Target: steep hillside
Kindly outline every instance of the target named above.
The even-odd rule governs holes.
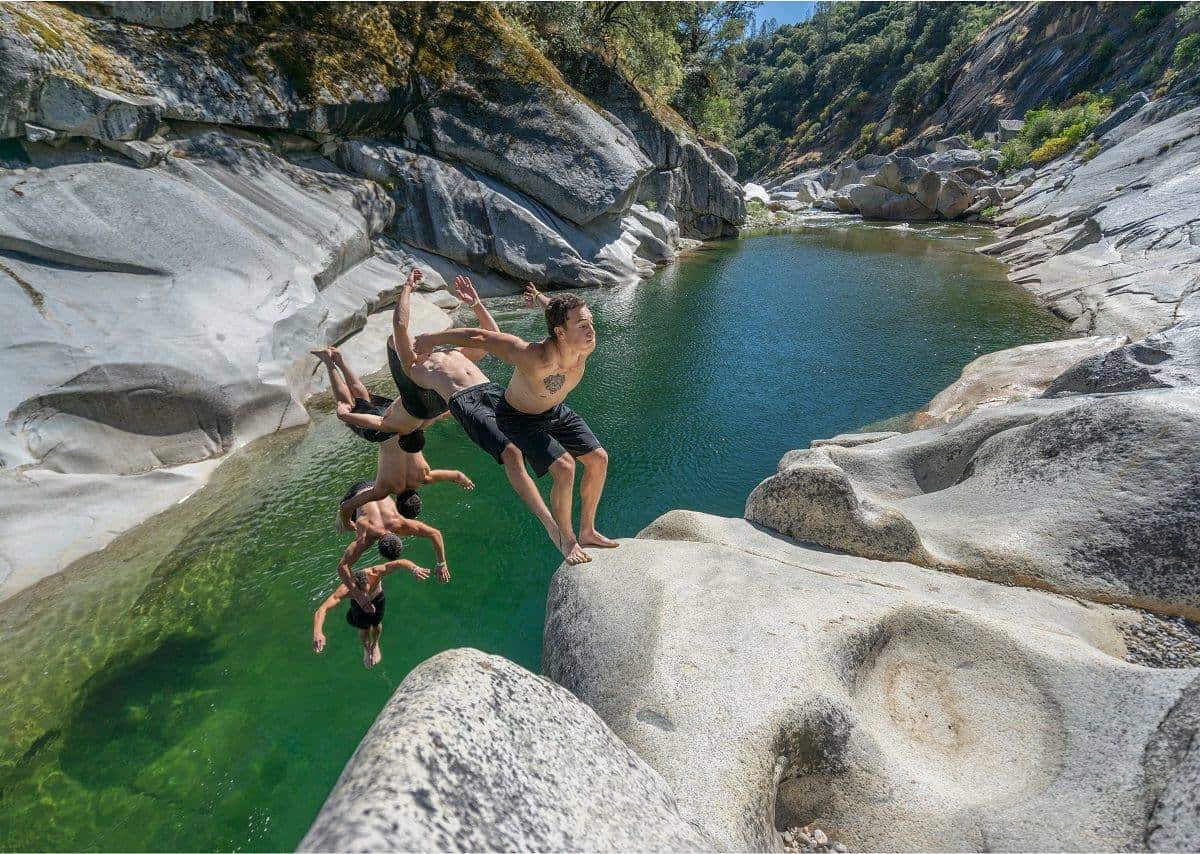
[[[1200,56],[1200,4],[1163,3],[893,4],[859,3],[824,7],[807,23],[785,27],[747,43],[742,57],[745,104],[743,123],[734,147],[748,175],[788,171],[871,153],[883,154],[919,142],[962,133],[978,136],[995,130],[999,119],[1021,119],[1028,110],[1045,104],[1058,105],[1085,91],[1104,92],[1118,105],[1137,89],[1171,89],[1196,71]]]

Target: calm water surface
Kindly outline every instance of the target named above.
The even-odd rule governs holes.
[[[426,453],[433,466],[465,469],[479,485],[470,495],[442,484],[425,490],[426,519],[445,533],[455,580],[448,586],[392,578],[381,666],[365,672],[355,634],[336,611],[327,623],[328,648],[322,657],[310,652],[311,612],[333,585],[335,564],[348,539],[330,527],[334,504],[351,481],[373,476],[375,452],[324,411],[306,428],[264,440],[222,467],[212,486],[59,577],[0,606],[0,848],[12,850],[290,850],[297,844],[358,741],[390,694],[414,664],[444,649],[470,645],[538,668],[546,587],[559,560],[507,487],[502,470],[448,422],[431,430]],[[980,353],[1056,336],[1059,328],[1003,279],[1002,270],[943,227],[922,233],[862,226],[758,237],[711,246],[631,289],[592,295],[600,344],[571,403],[590,423],[613,457],[600,527],[611,536],[630,536],[671,507],[740,516],[746,496],[789,448],[920,407]],[[541,319],[509,300],[496,307],[501,326],[530,337],[541,335]],[[430,565],[430,549],[418,542],[408,556]],[[490,358],[484,369],[503,382],[509,372]]]

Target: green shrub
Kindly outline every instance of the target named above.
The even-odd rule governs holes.
[[[1093,53],[1093,66],[1096,68],[1104,68],[1109,64],[1117,52],[1117,44],[1110,38],[1106,38],[1097,47]]]
[[[1187,2],[1179,10],[1176,17],[1176,23],[1179,25],[1185,25],[1190,23],[1200,15],[1200,2]]]
[[[1037,166],[1045,165],[1063,155],[1075,147],[1077,141],[1065,136],[1057,136],[1045,141],[1042,145],[1032,151],[1029,156],[1030,160]]]
[[[1082,155],[1084,161],[1089,161],[1100,153],[1101,147],[1099,143],[1093,141],[1084,151]]]
[[[1000,207],[997,205],[992,205],[983,209],[981,212],[982,217],[988,219],[993,219],[1000,213]]]
[[[1179,4],[1167,2],[1144,3],[1132,19],[1133,27],[1138,30],[1149,30],[1176,8]]]
[[[1031,160],[1037,165],[1042,165],[1062,155],[1078,144],[1111,111],[1113,102],[1111,97],[1084,92],[1074,96],[1058,108],[1045,107],[1028,111],[1025,116],[1025,124],[1019,136],[1002,147],[1001,172],[1008,172],[1021,167]]]
[[[1032,149],[1022,138],[1017,137],[1004,144],[1001,148],[1001,160],[999,168],[1003,175],[1020,169],[1027,163]]]
[[[908,132],[906,128],[899,127],[894,129],[880,139],[877,146],[880,153],[889,153],[894,150],[902,144],[907,136]]]
[[[1200,33],[1193,33],[1180,40],[1173,51],[1171,64],[1172,68],[1180,70],[1190,68],[1200,62]]]

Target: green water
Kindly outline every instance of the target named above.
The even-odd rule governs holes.
[[[474,646],[538,668],[545,593],[557,556],[506,486],[502,470],[447,421],[430,431],[426,455],[434,466],[467,470],[479,487],[468,495],[446,484],[425,489],[425,519],[444,530],[455,580],[448,586],[391,578],[381,666],[365,672],[354,633],[336,611],[327,624],[328,648],[322,657],[310,652],[311,611],[333,585],[335,563],[347,540],[330,526],[334,504],[350,481],[372,477],[375,449],[352,436],[325,410],[306,428],[259,442],[221,468],[211,487],[59,576],[0,606],[0,848],[42,850],[292,849],[300,839],[350,754],[388,696],[416,663],[448,647]],[[613,460],[599,527],[611,536],[630,536],[667,509],[681,507],[739,516],[747,494],[787,449],[921,406],[978,354],[1059,334],[1056,325],[1003,279],[1001,270],[942,227],[920,235],[894,229],[854,227],[758,237],[709,247],[629,290],[592,295],[600,345],[571,401],[606,445]],[[495,312],[505,329],[539,336],[540,318],[507,301]],[[431,551],[419,542],[411,555],[428,565]],[[492,362],[484,368],[501,381],[508,372]]]

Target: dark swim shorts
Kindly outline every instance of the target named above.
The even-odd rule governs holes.
[[[368,615],[353,598],[349,598],[349,610],[346,616],[347,622],[352,626],[358,629],[365,629],[378,625],[383,622],[386,600],[382,589],[379,594],[371,600],[376,610]]]
[[[370,402],[357,397],[351,412],[362,414],[369,414],[382,417],[393,401],[389,398],[372,394]],[[370,442],[379,443],[386,441],[397,434],[348,424],[349,429],[357,435]]]
[[[397,387],[404,409],[412,416],[419,419],[434,419],[447,411],[447,405],[436,391],[420,387],[408,377],[396,352],[392,347],[387,347],[389,366],[393,379]]]
[[[451,396],[449,402],[449,411],[460,424],[470,439],[498,462],[502,464],[502,452],[510,442],[497,425],[497,404],[503,401],[504,388],[497,383],[489,382],[463,389]]]
[[[538,477],[543,476],[557,458],[568,452],[574,457],[580,457],[602,446],[583,419],[563,403],[541,414],[526,414],[512,407],[502,398],[496,408],[497,425],[504,435],[520,449]]]

